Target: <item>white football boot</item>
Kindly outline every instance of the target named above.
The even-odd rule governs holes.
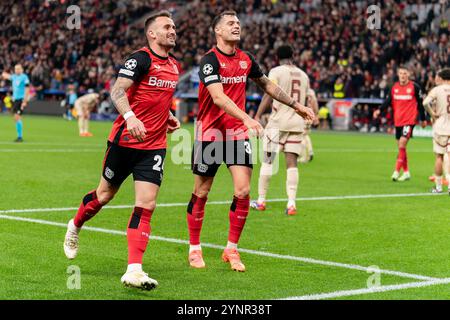
[[[411,179],[411,176],[409,172],[404,172],[400,178],[398,178],[398,182],[399,181],[401,182],[406,181]]]
[[[80,230],[82,230],[74,225],[74,221],[75,220],[71,219],[68,224],[67,231],[65,237],[64,246],[64,250],[65,254],[68,259],[73,259],[76,257],[78,250],[78,242],[79,238],[78,236]]]
[[[126,287],[130,287],[135,288],[146,290],[151,290],[157,287],[158,286],[158,282],[152,278],[148,277],[148,274],[142,271],[131,271],[126,273],[121,277],[121,281]]]
[[[394,172],[391,177],[392,180],[394,181],[398,181],[399,177],[399,173],[398,171],[394,171]]]

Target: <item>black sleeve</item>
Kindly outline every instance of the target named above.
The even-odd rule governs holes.
[[[251,61],[251,69],[249,74],[248,77],[251,78],[255,79],[256,78],[260,78],[264,76],[264,74],[261,69],[259,65],[256,61],[252,54],[251,54],[248,52],[246,52]]]
[[[215,83],[220,83],[221,81],[219,71],[220,66],[217,57],[214,52],[210,52],[201,58],[199,69],[199,72],[198,72],[200,80],[205,86]]]
[[[389,88],[388,95],[384,102],[380,105],[380,112],[382,113],[386,112],[389,106],[391,106],[392,100],[392,88]]]
[[[423,95],[422,91],[420,87],[417,83],[414,83],[414,88],[415,96],[417,103],[417,107],[420,121],[424,121],[426,120],[426,116],[425,111],[423,105]]]
[[[148,53],[144,51],[136,51],[127,58],[125,62],[121,67],[118,73],[118,77],[122,77],[133,80],[135,82],[140,81],[143,76],[148,73],[148,71],[151,65],[151,59]]]

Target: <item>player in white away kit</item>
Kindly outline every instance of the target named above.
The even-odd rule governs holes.
[[[450,68],[446,68],[437,73],[436,82],[440,84],[432,89],[424,100],[424,106],[433,119],[433,150],[436,154],[435,171],[435,182],[436,186],[432,189],[432,193],[442,193],[442,185],[443,163],[444,154],[447,153],[450,157]],[[448,167],[446,180],[450,180],[449,169]]]
[[[266,126],[263,141],[264,160],[261,165],[258,188],[259,195],[258,200],[251,203],[251,207],[259,211],[265,210],[266,206],[266,196],[271,177],[273,173],[272,165],[276,155],[280,150],[285,153],[287,172],[286,189],[288,196],[288,201],[286,210],[286,214],[293,215],[297,213],[295,201],[296,197],[299,177],[297,165],[298,157],[302,154],[305,125],[304,119],[296,114],[291,108],[279,102],[275,101],[268,95],[264,95],[255,118],[257,121],[264,112],[273,102],[272,111],[268,122]],[[309,88],[309,79],[305,72],[294,65],[292,61],[293,51],[290,46],[280,46],[277,51],[280,66],[273,68],[269,73],[269,79],[277,84],[294,99],[305,106]]]

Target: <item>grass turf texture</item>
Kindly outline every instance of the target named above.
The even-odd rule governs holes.
[[[205,270],[190,270],[187,261],[188,245],[151,240],[144,259],[144,270],[161,284],[155,291],[147,292],[121,287],[120,278],[126,267],[126,236],[83,230],[80,237],[80,251],[76,260],[67,261],[61,248],[66,228],[19,221],[0,219],[0,299],[271,299],[365,288],[370,274],[360,271],[241,253],[248,272],[235,274],[220,258],[221,249],[204,248]],[[450,259],[449,244],[448,196],[422,196],[418,197],[298,201],[299,214],[291,218],[284,215],[285,202],[270,202],[265,212],[251,211],[240,242],[242,248],[365,266],[375,265],[379,268],[442,278],[449,277],[447,263]],[[0,210],[31,208],[78,207],[82,197],[98,183],[110,123],[91,122],[92,138],[78,138],[76,122],[68,122],[58,118],[31,116],[24,117],[24,144],[14,144],[14,124],[11,117],[0,116],[0,164],[3,169],[1,176]],[[312,136],[315,152],[314,162],[300,166],[299,197],[381,194],[426,193],[432,186],[427,179],[432,171],[434,158],[430,139],[414,138],[408,148],[412,181],[394,184],[390,179],[396,156],[395,139],[391,136],[341,133],[314,132]],[[193,178],[188,165],[173,165],[168,151],[164,180],[157,203],[187,203],[192,189]],[[157,207],[152,220],[152,235],[183,240],[188,239],[185,205],[172,207]],[[225,245],[227,238],[229,204],[207,205],[202,237],[204,243]],[[448,299],[450,291],[450,284],[437,286],[346,297],[341,299]],[[104,209],[86,225],[124,232],[132,209]],[[210,201],[232,200],[231,178],[225,167],[221,166],[209,198]],[[5,213],[1,214],[65,223],[74,215],[75,211]],[[285,164],[281,158],[279,174],[272,178],[268,198],[285,198]],[[130,176],[110,205],[132,205],[134,197],[133,183]],[[67,268],[72,264],[81,269],[81,290],[67,289]],[[381,274],[381,285],[415,282],[419,280]],[[260,166],[256,164],[252,184],[252,198],[257,198],[257,178]]]

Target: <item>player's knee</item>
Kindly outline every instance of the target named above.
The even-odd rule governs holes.
[[[155,200],[139,199],[141,200],[136,200],[135,206],[138,207],[147,209],[151,211],[154,211],[156,207],[156,202]]]
[[[200,187],[199,188],[195,188],[194,192],[193,192],[197,197],[202,198],[206,198],[208,196],[210,189],[211,188]]]
[[[236,197],[241,199],[246,198],[249,196],[250,192],[250,186],[243,186],[241,187],[235,188],[235,195]]]
[[[100,193],[97,189],[97,198],[100,204],[105,205],[111,201],[114,197],[114,193],[107,191],[106,192],[104,191],[102,192],[101,190]]]

